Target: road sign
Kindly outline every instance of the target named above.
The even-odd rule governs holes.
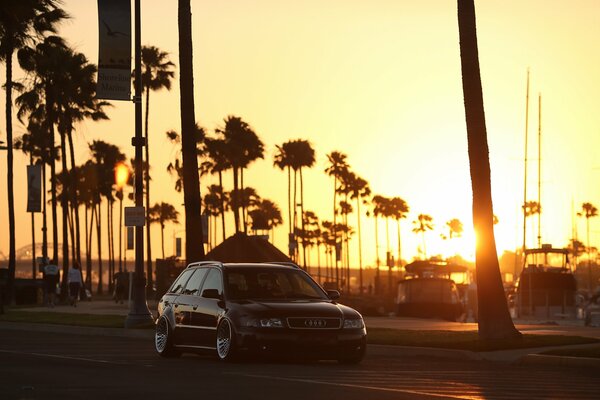
[[[145,226],[145,209],[142,205],[142,207],[124,207],[125,213],[125,226]]]

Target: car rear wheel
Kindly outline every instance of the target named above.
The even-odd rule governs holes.
[[[172,330],[169,324],[167,318],[163,317],[160,317],[156,324],[155,331],[155,346],[156,350],[160,356],[165,357],[178,357],[180,354],[180,352],[174,348],[173,341],[173,337]]]
[[[218,358],[223,361],[234,361],[236,358],[236,349],[235,344],[233,327],[230,321],[224,318],[220,322],[217,328],[216,343],[216,350]]]

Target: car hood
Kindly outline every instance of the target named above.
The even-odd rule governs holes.
[[[311,317],[357,318],[361,315],[351,308],[331,301],[304,300],[286,301],[277,301],[245,300],[243,301],[234,301],[233,303],[246,313],[258,316]]]

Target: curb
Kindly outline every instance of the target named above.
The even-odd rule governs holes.
[[[154,339],[154,330],[150,329],[136,329],[114,328],[84,327],[80,326],[60,325],[33,323],[12,322],[4,321],[0,323],[0,330],[27,331],[84,335],[95,335],[127,338],[150,339]]]
[[[541,365],[563,367],[600,367],[600,359],[592,358],[578,357],[558,356],[535,354],[530,354],[520,358],[522,359],[518,362],[523,365]]]

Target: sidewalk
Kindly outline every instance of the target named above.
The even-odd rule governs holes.
[[[119,315],[126,316],[129,312],[129,304],[126,300],[121,304],[107,298],[96,299],[89,301],[82,301],[78,302],[76,307],[68,305],[57,305],[53,307],[43,306],[35,306],[23,308],[18,308],[17,310],[22,311],[55,312],[65,313],[86,314],[109,315]],[[157,313],[157,308],[158,300],[150,299],[146,302],[151,313],[156,317]]]

